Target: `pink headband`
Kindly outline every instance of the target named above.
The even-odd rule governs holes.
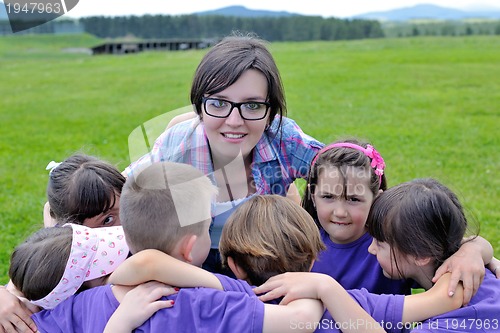
[[[71,226],[73,230],[73,235],[70,255],[62,278],[56,287],[46,296],[39,300],[30,302],[46,309],[51,309],[75,293],[82,285],[86,281],[95,279],[112,273],[127,257],[129,253],[129,249],[125,239],[122,226],[99,228],[89,228],[81,225],[73,224],[65,224],[64,227]],[[53,255],[60,255],[56,253]]]
[[[368,144],[366,148],[356,144],[345,142],[340,143],[336,143],[323,147],[317,154],[311,164],[311,168],[315,164],[319,156],[323,153],[331,149],[336,148],[351,148],[362,152],[371,159],[371,166],[374,170],[374,173],[379,176],[379,188],[382,183],[382,175],[384,174],[385,164],[384,160],[377,150],[372,146]]]

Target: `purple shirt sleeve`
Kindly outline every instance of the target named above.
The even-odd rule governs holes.
[[[378,295],[369,293],[365,288],[360,290],[349,290],[348,293],[359,303],[361,307],[377,321],[387,332],[398,333],[403,332],[402,316],[404,297],[403,295]],[[337,323],[332,317],[330,313],[326,311],[319,323],[316,332],[340,333],[343,325],[350,325],[350,327],[356,327],[358,324],[354,318],[350,323]]]
[[[236,332],[261,333],[263,329],[264,313],[264,304],[254,295],[246,294],[251,288],[246,286],[240,281],[236,281],[234,285],[235,289],[247,290],[247,292],[235,291],[223,291],[207,288],[182,288],[179,293],[166,298],[175,300],[175,306],[167,309],[161,309],[133,332],[209,332],[213,333]],[[90,289],[68,299],[52,310],[44,310],[32,316],[40,332],[61,333],[89,333],[102,332],[107,322],[119,304],[114,296],[110,286],[103,286]]]

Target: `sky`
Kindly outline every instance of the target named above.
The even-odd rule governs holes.
[[[278,11],[286,11],[306,15],[317,15],[325,17],[348,17],[364,13],[376,11],[383,11],[426,3],[447,7],[461,9],[480,9],[491,8],[500,9],[500,0],[494,0],[386,0],[289,0],[286,5],[281,1],[259,0],[153,0],[79,0],[78,4],[66,15],[70,17],[79,17],[99,15],[110,16],[156,14],[172,15],[189,14],[195,12],[218,9],[224,7],[236,5],[241,5],[251,9],[258,9]]]

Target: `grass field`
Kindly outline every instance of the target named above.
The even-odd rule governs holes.
[[[489,239],[498,254],[500,243],[497,227],[500,220],[500,173],[500,79],[500,37],[481,37],[389,39],[337,42],[279,43],[270,45],[282,74],[291,118],[295,119],[304,131],[326,143],[342,137],[359,136],[374,143],[386,160],[389,186],[418,177],[436,177],[458,193],[472,220],[481,224],[481,235]],[[189,104],[189,87],[195,69],[205,51],[160,52],[120,56],[93,56],[62,51],[69,48],[90,47],[100,42],[95,37],[83,36],[22,36],[0,38],[0,119],[1,123],[0,154],[0,283],[6,282],[10,253],[16,244],[42,225],[42,210],[48,173],[44,168],[50,160],[60,161],[76,151],[82,151],[106,159],[122,169],[129,164],[127,140],[129,134],[140,124],[154,117]]]

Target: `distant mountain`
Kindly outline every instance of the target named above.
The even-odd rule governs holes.
[[[461,10],[449,8],[428,4],[423,4],[409,7],[380,12],[373,12],[357,15],[353,18],[374,19],[382,21],[403,21],[415,19],[426,19],[449,20],[460,20],[470,18],[487,18],[500,19],[500,9],[484,11]]]
[[[230,6],[210,11],[196,12],[192,14],[197,15],[219,15],[226,16],[249,17],[282,17],[297,16],[301,15],[283,11],[255,10],[249,9],[243,6]]]

